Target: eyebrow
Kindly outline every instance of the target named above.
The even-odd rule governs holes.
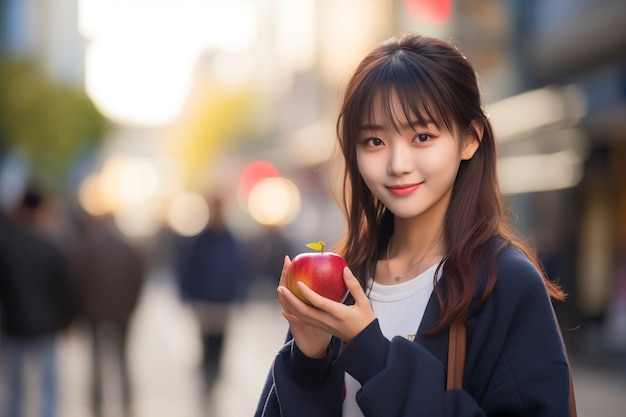
[[[429,119],[425,119],[420,121],[416,120],[412,120],[407,123],[402,123],[398,125],[401,128],[412,128],[413,126],[417,126],[426,127],[431,124],[436,126],[437,124],[433,121]],[[365,130],[383,130],[386,128],[381,125],[370,123],[365,123],[358,128],[362,131]]]

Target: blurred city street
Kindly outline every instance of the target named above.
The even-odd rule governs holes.
[[[135,395],[134,405],[135,417],[162,417],[243,416],[252,415],[272,359],[284,338],[287,327],[277,304],[270,301],[249,302],[236,307],[228,330],[224,356],[223,371],[212,398],[204,399],[201,393],[200,375],[196,372],[200,357],[200,342],[194,317],[178,297],[172,284],[171,278],[163,271],[155,271],[148,280],[132,326],[130,346],[130,364]],[[61,410],[60,417],[86,417],[90,415],[88,404],[88,350],[83,338],[75,336],[62,340],[61,363],[63,377]],[[106,386],[108,398],[105,408],[109,411],[105,417],[116,417],[122,415],[117,407],[119,394],[116,386]],[[108,367],[110,373],[117,370]]]
[[[478,74],[481,111],[470,130],[494,135],[497,146],[497,180],[502,196],[499,218],[538,254],[548,280],[557,282],[569,297],[556,308],[570,350],[579,417],[622,417],[626,415],[626,122],[626,0],[481,0],[116,0],[0,0],[0,349],[3,364],[25,364],[22,370],[0,376],[0,406],[20,402],[19,389],[4,395],[23,376],[29,389],[25,417],[39,416],[39,409],[56,407],[56,369],[60,372],[59,417],[92,417],[92,349],[96,376],[104,376],[104,417],[238,417],[253,415],[271,363],[287,332],[272,279],[280,275],[285,253],[293,258],[309,242],[327,241],[329,248],[354,237],[344,229],[352,222],[376,239],[394,234],[367,231],[370,214],[357,218],[359,194],[349,180],[351,152],[341,143],[359,143],[344,135],[350,123],[342,97],[351,91],[350,77],[367,52],[391,37],[409,32],[440,39],[457,48]],[[210,396],[203,389],[213,381],[213,360],[225,340],[222,368]],[[132,416],[123,413],[127,392],[127,367],[131,372]],[[427,170],[408,157],[421,185]],[[20,361],[31,347],[39,361]],[[449,107],[466,108],[456,95]],[[451,133],[458,127],[443,117]],[[485,119],[489,130],[475,129]],[[446,106],[434,106],[441,117]]]
[[[237,307],[228,332],[223,372],[213,397],[208,399],[209,409],[204,409],[199,387],[199,377],[195,371],[200,351],[193,317],[179,301],[166,270],[153,272],[146,287],[134,321],[131,346],[131,367],[134,373],[135,398],[135,417],[239,417],[252,416],[270,364],[285,335],[287,325],[281,315],[279,305],[269,299],[248,302]],[[573,366],[579,416],[610,417],[622,417],[626,408],[626,375],[575,361]],[[90,415],[87,404],[87,349],[79,337],[68,337],[62,341],[63,392],[60,417],[86,417]],[[113,406],[116,394],[114,386],[109,386],[108,417],[121,416],[120,411]]]

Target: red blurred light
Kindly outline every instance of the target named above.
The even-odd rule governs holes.
[[[411,18],[427,23],[438,24],[445,23],[450,17],[452,10],[452,0],[405,0],[405,6],[407,11]]]
[[[240,193],[247,197],[252,189],[262,180],[267,178],[278,177],[280,176],[279,170],[270,162],[263,160],[255,160],[247,165],[241,172],[239,181],[238,190]]]

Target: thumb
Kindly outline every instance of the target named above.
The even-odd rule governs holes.
[[[356,304],[369,303],[367,296],[363,290],[360,283],[349,268],[350,267],[345,267],[343,273],[344,282],[348,290],[353,297]]]

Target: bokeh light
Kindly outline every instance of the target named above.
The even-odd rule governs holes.
[[[154,236],[161,226],[157,220],[156,211],[157,207],[154,205],[138,205],[136,204],[123,206],[117,209],[113,214],[114,221],[119,230],[125,235],[132,238],[144,238]]]
[[[100,176],[96,174],[92,174],[83,180],[79,188],[78,195],[79,205],[88,213],[93,216],[99,216],[104,215],[110,212],[112,208],[112,202],[107,197],[103,190],[102,182]]]
[[[276,166],[269,162],[264,160],[255,160],[244,167],[240,175],[238,187],[238,191],[242,197],[248,197],[252,189],[262,180],[268,178],[279,177],[280,175],[279,171]]]
[[[284,225],[289,223],[296,217],[300,210],[301,200],[300,192],[293,182],[285,178],[280,177],[278,178],[267,178],[262,180],[251,190],[248,200],[248,208],[251,216],[258,222],[265,225]]]
[[[130,158],[124,162],[120,172],[120,192],[122,197],[128,201],[139,202],[149,200],[156,192],[159,185],[159,179],[157,171],[153,164],[147,160],[142,158]]]
[[[247,50],[254,43],[256,32],[255,14],[251,2],[244,0],[215,1],[175,0],[146,1],[140,0],[81,0],[79,10],[79,25],[81,33],[87,40],[85,63],[86,90],[105,115],[121,123],[152,126],[172,122],[179,114],[191,88],[194,69],[201,53],[208,50],[226,50],[232,53]]]
[[[452,12],[452,0],[405,0],[405,6],[407,11],[412,18],[423,22],[439,24],[445,22],[450,16]]]
[[[192,236],[201,232],[207,225],[209,220],[210,214],[208,205],[205,199],[200,195],[194,192],[183,192],[176,196],[169,205],[167,212],[167,220],[169,225],[174,232],[182,236]]]

